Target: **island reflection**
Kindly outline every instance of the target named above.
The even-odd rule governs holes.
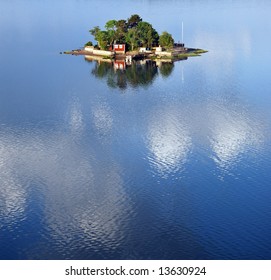
[[[109,59],[97,60],[89,56],[85,56],[85,60],[89,62],[94,62],[95,66],[91,72],[97,78],[106,80],[108,86],[112,88],[118,88],[123,90],[129,87],[149,87],[160,74],[164,78],[169,77],[173,71],[174,67],[174,62],[170,60],[157,61],[149,60],[140,60],[136,61],[128,62],[124,60],[115,60],[113,61]]]

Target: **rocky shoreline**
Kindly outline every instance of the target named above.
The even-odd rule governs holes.
[[[147,52],[149,53],[135,51],[131,52],[127,52],[124,54],[117,54],[112,52],[108,52],[108,54],[102,51],[99,54],[99,50],[96,50],[96,52],[91,51],[84,49],[77,49],[69,51],[60,52],[60,54],[81,55],[87,56],[91,56],[94,59],[100,60],[105,59],[117,60],[121,59],[128,60],[132,60],[149,59],[158,60],[162,59],[177,60],[185,59],[189,57],[198,56],[202,56],[200,55],[209,51],[207,51],[202,49],[188,48],[183,49],[185,50],[179,51],[178,49],[174,49],[170,52],[164,52],[156,53],[155,51]]]

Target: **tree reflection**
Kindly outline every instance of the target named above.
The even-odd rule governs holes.
[[[97,78],[106,80],[108,86],[112,88],[126,89],[128,87],[147,87],[151,85],[160,73],[164,78],[170,76],[173,70],[174,66],[174,62],[162,62],[156,63],[155,61],[149,60],[132,61],[132,62],[127,64],[124,60],[116,60],[114,61],[95,61],[95,65],[91,73]]]
[[[160,64],[162,65],[159,67],[160,73],[164,78],[165,76],[165,78],[170,76],[172,72],[174,67],[174,63],[172,62],[165,62]]]

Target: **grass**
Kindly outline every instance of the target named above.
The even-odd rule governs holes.
[[[199,54],[205,53],[209,51],[201,49],[196,49],[194,52],[194,53]]]
[[[170,59],[172,60],[185,59],[189,57],[194,57],[201,56],[201,54],[208,52],[207,50],[199,49],[191,49],[184,53],[181,53],[175,56],[162,56],[154,55],[150,56],[150,59],[156,60],[163,59]]]
[[[112,56],[102,56],[103,59],[110,59],[111,60],[115,58]]]

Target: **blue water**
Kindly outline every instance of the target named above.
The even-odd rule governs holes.
[[[270,15],[271,3],[263,0],[257,1],[154,1],[142,0],[132,4],[125,1],[61,1],[1,0],[0,5],[0,247],[0,259],[271,259],[271,202],[271,78],[270,40],[271,27]],[[143,19],[152,23],[159,33],[167,29],[177,41],[181,39],[181,22],[184,21],[184,40],[187,46],[207,49],[208,53],[182,61],[160,65],[153,64],[135,65],[123,71],[115,71],[112,65],[88,61],[82,56],[59,55],[59,52],[82,47],[86,41],[93,40],[87,30],[96,25],[103,26],[107,20],[126,18],[135,13],[140,14]]]

